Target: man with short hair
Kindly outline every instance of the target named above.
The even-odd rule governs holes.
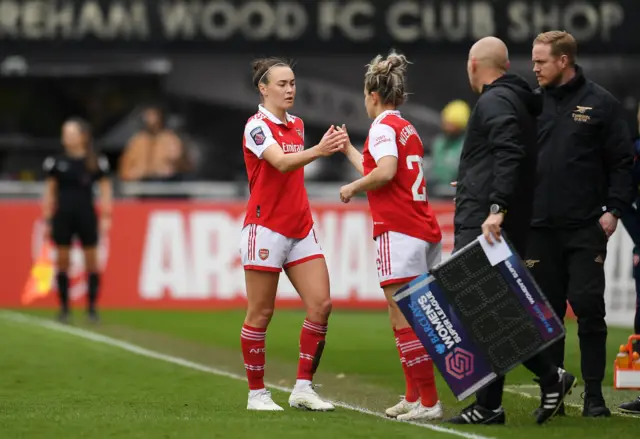
[[[489,243],[501,238],[501,229],[504,229],[517,253],[523,256],[526,249],[528,233],[530,229],[537,155],[536,140],[536,117],[541,109],[541,98],[534,93],[524,79],[507,72],[509,65],[507,46],[498,38],[488,37],[480,40],[471,48],[468,61],[468,73],[472,89],[480,95],[467,126],[467,134],[462,151],[458,175],[456,198],[454,251],[460,250],[483,234]],[[543,352],[524,362],[525,367],[537,375],[543,390],[541,399],[543,408],[536,416],[537,424],[543,424],[552,418],[576,382],[574,376],[556,366]],[[505,424],[505,415],[502,405],[504,377],[500,377],[479,392],[476,401],[448,422],[457,424]]]
[[[608,239],[615,231],[622,212],[627,210],[632,200],[631,168],[633,157],[630,135],[620,104],[608,91],[586,78],[580,66],[576,65],[577,43],[567,32],[553,31],[540,34],[533,43],[532,56],[533,66],[544,100],[543,110],[538,119],[538,144],[539,152],[532,228],[527,254],[527,264],[540,287],[560,318],[565,318],[567,298],[577,318],[582,373],[585,384],[584,417],[610,416],[601,388],[606,366],[605,278],[604,267]],[[562,367],[564,362],[564,339],[548,349],[557,367]]]

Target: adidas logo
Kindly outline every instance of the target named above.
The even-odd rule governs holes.
[[[605,263],[604,262],[603,256],[599,255],[595,258],[595,262],[601,264]]]

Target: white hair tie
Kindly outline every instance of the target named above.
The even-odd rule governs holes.
[[[289,66],[285,63],[278,63],[276,64],[275,64],[265,71],[258,81],[258,86],[262,81],[266,74],[267,75],[269,71],[275,67],[280,66]]]

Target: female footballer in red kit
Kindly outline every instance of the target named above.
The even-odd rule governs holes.
[[[373,233],[377,246],[377,265],[380,284],[388,301],[390,318],[405,376],[406,390],[404,398],[396,405],[386,410],[387,415],[402,420],[431,420],[443,418],[443,410],[437,394],[432,361],[392,297],[395,292],[441,260],[441,230],[428,202],[422,164],[424,149],[417,131],[409,121],[405,120],[397,109],[405,100],[405,74],[408,62],[404,56],[391,52],[386,59],[378,55],[369,65],[365,77],[365,104],[368,115],[373,121],[362,154],[348,141],[344,153],[363,177],[341,188],[340,197],[345,204],[356,194],[366,191],[373,220]],[[346,132],[344,125],[336,131]]]
[[[346,133],[337,131],[332,126],[317,145],[304,150],[304,121],[286,112],[293,106],[296,93],[295,75],[287,62],[279,59],[270,58],[256,61],[253,65],[253,83],[260,94],[262,103],[258,108],[258,112],[248,120],[244,132],[243,149],[250,191],[241,238],[241,257],[244,268],[248,302],[246,317],[241,332],[241,344],[249,386],[247,410],[283,411],[274,401],[264,384],[266,330],[273,314],[280,273],[283,269],[303,301],[307,311],[300,335],[300,348],[297,381],[288,401],[292,407],[321,411],[333,410],[334,406],[317,395],[312,386],[312,379],[323,350],[331,306],[329,276],[323,253],[314,233],[312,216],[304,183],[304,166],[321,157],[329,156],[344,149],[347,139]]]

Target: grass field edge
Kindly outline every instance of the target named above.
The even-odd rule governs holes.
[[[0,317],[6,320],[24,324],[30,324],[75,336],[87,340],[100,343],[141,356],[158,360],[207,373],[239,381],[247,382],[245,376],[233,373],[227,371],[149,349],[121,340],[84,329],[61,324],[57,322],[9,310],[0,310]],[[399,421],[388,417],[381,413],[340,401],[329,401],[338,407],[383,419],[387,421],[407,424],[445,434],[461,437],[467,439],[497,439],[492,437],[426,423]],[[292,388],[282,386],[272,383],[265,383],[269,387],[284,392],[291,392]]]

